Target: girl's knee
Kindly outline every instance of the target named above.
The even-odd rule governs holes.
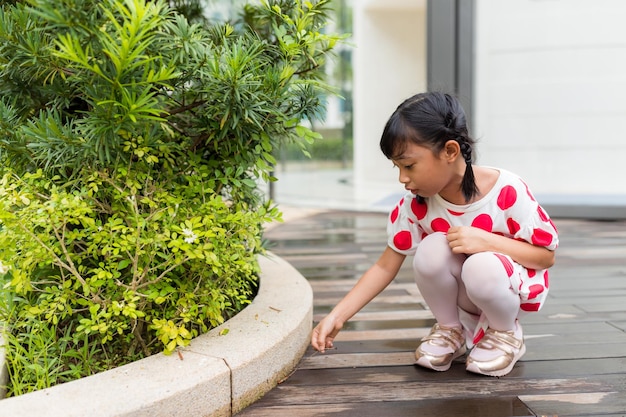
[[[437,256],[441,256],[441,252],[450,251],[449,245],[445,234],[441,232],[436,232],[431,234],[424,237],[420,242],[418,246],[416,251],[415,258],[421,258],[428,259],[433,255]]]
[[[455,254],[451,250],[445,234],[440,232],[427,235],[419,244],[413,260],[413,268],[416,275],[417,279],[437,279],[443,276],[449,276],[460,277],[461,267],[462,263],[465,259],[465,255]]]
[[[413,265],[415,271],[417,272],[428,273],[429,271],[438,270],[445,265],[446,261],[451,253],[445,234],[440,232],[436,232],[425,237],[421,240],[414,256]]]
[[[511,286],[510,277],[512,272],[511,268],[507,268],[504,262],[509,263],[508,258],[501,260],[502,256],[493,252],[483,252],[469,256],[463,265],[461,273],[461,278],[466,288],[467,293],[473,298],[488,298],[492,292],[498,292]]]
[[[462,269],[462,276],[464,280],[472,280],[496,273],[499,274],[498,259],[494,252],[481,252],[469,256],[464,263]]]

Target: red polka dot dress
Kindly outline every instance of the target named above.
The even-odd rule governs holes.
[[[402,198],[390,214],[387,227],[388,244],[393,250],[406,255],[413,255],[422,239],[429,234],[436,232],[447,232],[451,226],[471,226],[480,228],[489,232],[524,241],[553,250],[558,247],[558,236],[556,228],[548,215],[538,203],[522,179],[511,172],[499,169],[500,174],[496,183],[489,193],[478,201],[467,205],[455,205],[448,202],[438,195],[425,199],[422,204],[411,193]],[[522,311],[538,311],[542,306],[547,296],[549,285],[548,270],[538,270],[528,269],[516,263],[508,255],[496,254],[504,266],[511,281],[511,287],[520,295]]]

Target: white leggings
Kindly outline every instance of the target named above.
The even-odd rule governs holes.
[[[443,326],[457,326],[461,324],[459,317],[459,308],[471,314],[477,315],[484,314],[491,328],[501,331],[507,331],[515,328],[515,321],[520,310],[520,296],[512,289],[510,280],[503,264],[493,252],[482,252],[470,256],[452,253],[444,233],[437,232],[427,236],[420,242],[414,257],[413,265],[417,286],[438,323]]]

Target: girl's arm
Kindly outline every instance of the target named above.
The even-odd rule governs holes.
[[[387,247],[375,264],[369,268],[350,291],[314,329],[312,335],[311,344],[313,348],[323,353],[326,348],[332,348],[334,338],[348,320],[388,286],[397,274],[406,256],[400,254]]]
[[[475,227],[465,226],[453,227],[449,229],[447,236],[448,241],[453,252],[457,253],[472,254],[480,252],[491,251],[501,253],[509,256],[516,262],[527,268],[540,270],[549,268],[555,263],[555,255],[553,251],[541,246],[537,246],[527,242],[513,239],[503,236],[494,234]]]

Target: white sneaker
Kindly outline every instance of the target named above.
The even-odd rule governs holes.
[[[438,371],[445,371],[449,369],[453,360],[461,356],[466,353],[465,339],[462,328],[440,326],[439,324],[435,324],[431,330],[430,334],[422,339],[422,342],[415,352],[416,360],[415,364]]]
[[[466,366],[467,371],[479,374],[498,377],[508,374],[513,368],[515,364],[524,354],[526,350],[521,327],[516,321],[516,329],[511,331],[498,331],[488,328],[483,337],[475,346],[467,357]]]

